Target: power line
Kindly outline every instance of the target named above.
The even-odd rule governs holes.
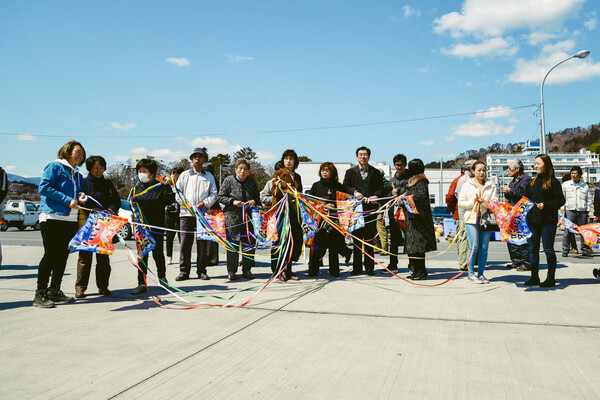
[[[525,105],[512,107],[504,107],[499,109],[484,111],[479,111],[440,115],[379,122],[373,122],[353,124],[337,125],[315,127],[259,131],[231,133],[213,133],[182,135],[136,135],[132,137],[126,137],[122,135],[117,136],[81,135],[77,135],[77,138],[96,139],[144,139],[182,137],[215,136],[229,136],[237,134],[244,134],[248,135],[282,133],[305,132],[315,131],[373,126],[388,125],[404,123],[448,118],[481,114],[485,115],[513,110],[536,107],[540,106],[536,104]],[[63,135],[41,134],[24,133],[0,132],[0,135],[13,136],[28,135],[43,138],[73,138],[73,135]]]

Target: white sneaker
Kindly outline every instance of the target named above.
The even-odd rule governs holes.
[[[469,282],[477,284],[482,284],[483,282],[475,275],[469,275],[467,279],[468,279]]]
[[[481,282],[485,284],[487,284],[491,282],[483,275],[479,275],[478,277]]]

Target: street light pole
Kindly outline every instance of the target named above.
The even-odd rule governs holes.
[[[540,154],[546,154],[545,131],[544,101],[543,100],[543,87],[546,79],[550,72],[559,65],[573,58],[577,58],[582,59],[586,57],[590,54],[590,50],[582,50],[571,56],[559,62],[552,67],[546,74],[541,84],[540,91],[541,101],[540,105],[541,111],[541,119],[540,142]]]

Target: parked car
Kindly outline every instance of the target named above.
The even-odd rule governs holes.
[[[133,226],[131,225],[132,217],[132,213],[130,203],[125,200],[121,200],[121,206],[118,215],[121,217],[128,219],[131,223],[124,224],[122,228],[116,233],[125,240],[130,240],[133,236]]]
[[[432,208],[432,216],[435,222],[439,223],[443,223],[443,219],[446,218],[452,218],[454,217],[447,206],[436,206]]]
[[[40,230],[39,213],[38,209],[34,203],[30,201],[20,200],[8,200],[4,207],[4,219],[5,223],[1,227],[2,231],[6,231],[11,226],[17,227],[19,230],[23,230],[27,227],[31,227],[36,230]]]

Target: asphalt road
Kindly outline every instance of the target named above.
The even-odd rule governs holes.
[[[0,244],[4,245],[27,246],[42,246],[42,241],[40,231],[35,231],[29,228],[21,231],[16,228],[10,228],[4,232],[0,232]],[[488,256],[488,263],[500,264],[504,263],[508,263],[509,259],[507,248],[504,243],[492,241],[490,244]],[[444,252],[451,243],[442,237],[438,245],[438,251],[435,253],[429,253],[428,256],[435,255],[434,260],[451,261],[456,260],[456,253],[453,247],[448,251]],[[600,257],[600,252],[597,252],[592,259],[587,259],[580,256],[574,256],[570,255],[568,258],[569,263],[578,264],[588,264],[598,257]],[[562,233],[557,233],[554,247],[557,253],[559,265],[563,259],[560,254],[562,239]],[[221,260],[225,260],[225,251],[221,247]],[[541,263],[545,263],[545,256],[541,254]]]

